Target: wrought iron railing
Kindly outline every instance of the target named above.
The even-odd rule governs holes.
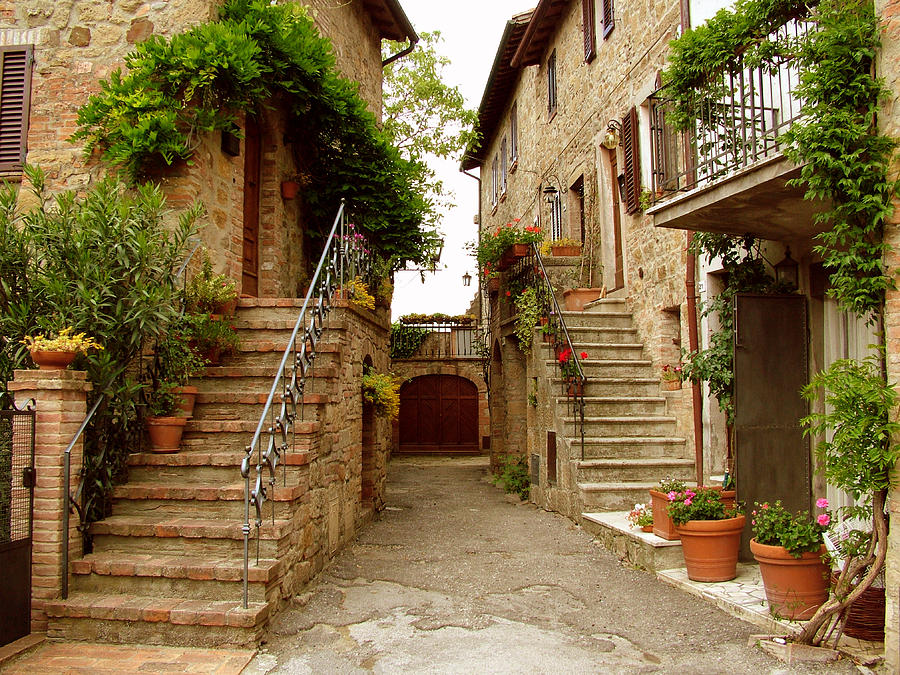
[[[507,272],[507,285],[517,289],[531,287],[536,290],[539,302],[543,307],[542,316],[547,320],[541,327],[544,343],[554,357],[556,368],[562,377],[562,389],[567,401],[568,412],[575,421],[576,435],[580,437],[582,460],[584,456],[584,431],[585,409],[584,389],[587,382],[580,356],[573,342],[537,245],[532,244],[528,254],[514,263]]]
[[[435,323],[408,323],[394,324],[391,334],[390,353],[392,359],[437,359],[460,358],[480,358],[482,351],[479,347],[480,332],[474,321],[466,323],[459,322]]]
[[[693,133],[674,131],[666,119],[673,105],[664,87],[653,94],[649,100],[651,147],[652,201],[661,201],[674,193],[702,187],[781,153],[779,136],[803,114],[803,100],[795,93],[800,77],[794,62],[786,60],[776,69],[746,65],[739,54],[725,71],[715,76],[712,88],[723,93],[712,103],[697,101],[697,117]],[[795,39],[814,29],[811,22],[792,20],[767,36],[770,41]]]
[[[260,529],[263,523],[263,508],[276,481],[276,470],[292,446],[295,420],[302,420],[304,392],[314,364],[318,343],[326,326],[326,319],[333,307],[332,299],[337,288],[345,286],[345,281],[357,277],[369,281],[372,273],[371,252],[365,238],[346,222],[343,201],[335,219],[273,382],[256,430],[241,465],[241,475],[245,482],[243,537],[243,608],[248,607],[249,571],[249,547],[251,531],[256,528],[258,563]],[[251,526],[251,505],[256,519]]]

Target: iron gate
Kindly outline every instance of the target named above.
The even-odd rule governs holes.
[[[19,411],[13,404],[10,409],[0,410],[0,567],[4,579],[0,586],[0,647],[30,633],[31,590],[32,517],[33,513],[35,413],[31,402]]]

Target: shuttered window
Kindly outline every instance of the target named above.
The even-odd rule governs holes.
[[[557,63],[556,50],[554,50],[549,57],[547,65],[548,110],[550,117],[557,111]]]
[[[518,132],[517,109],[517,102],[513,104],[510,114],[509,125],[510,123],[510,164],[514,164],[518,159]]]
[[[582,0],[583,20],[584,52],[584,56],[585,62],[590,62],[596,57],[596,33],[595,10],[595,4],[594,0]]]
[[[498,203],[499,191],[499,166],[498,157],[495,156],[492,163],[491,189],[492,197],[492,205],[496,205]]]
[[[636,213],[639,209],[639,198],[641,190],[640,161],[640,156],[638,134],[638,121],[636,108],[632,107],[622,121],[622,143],[624,159],[624,202],[628,213]]]
[[[613,0],[601,0],[602,4],[603,39],[606,39],[612,31],[615,25],[614,18],[614,5]]]
[[[28,120],[28,110],[30,95],[32,50],[30,46],[17,46],[13,47],[0,47],[0,171],[21,170],[25,157],[25,143]]]
[[[507,188],[508,165],[507,138],[504,137],[501,144],[501,174],[500,189],[501,195],[505,195]]]

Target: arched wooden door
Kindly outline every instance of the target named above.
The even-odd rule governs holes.
[[[407,382],[400,390],[399,453],[478,453],[478,388],[469,380],[453,375],[424,375]]]

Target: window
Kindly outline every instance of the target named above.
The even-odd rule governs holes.
[[[512,107],[510,114],[510,118],[509,122],[510,126],[510,159],[511,169],[518,159],[518,133],[517,110],[517,102],[515,102]]]
[[[499,190],[499,175],[498,158],[495,154],[492,164],[492,177],[491,181],[492,199],[491,203],[495,206],[498,202]]]
[[[589,63],[596,57],[596,42],[595,35],[596,31],[595,12],[595,4],[594,0],[582,0],[583,20],[584,52],[584,60]]]
[[[562,205],[560,193],[558,191],[553,193],[553,196],[551,200],[550,227],[551,240],[555,241],[562,238]]]
[[[15,46],[13,47],[0,47],[0,171],[21,170],[25,157],[28,118],[30,95],[32,48],[28,46]]]
[[[551,117],[554,115],[557,109],[557,81],[556,58],[556,49],[551,54],[548,60],[547,67],[548,104],[548,112]]]
[[[580,237],[580,241],[584,244],[586,240],[585,210],[584,206],[585,196],[584,176],[582,174],[570,188],[568,192],[568,198],[569,228],[572,235],[576,238]]]
[[[501,195],[505,195],[507,190],[508,163],[507,144],[507,139],[505,136],[502,141],[500,154],[501,160],[501,167],[500,190]]]
[[[615,25],[614,18],[614,11],[613,0],[601,0],[602,4],[602,15],[603,37],[605,40],[612,31]]]
[[[624,161],[624,200],[627,212],[631,214],[638,211],[641,188],[640,157],[640,150],[638,138],[638,123],[636,107],[632,107],[622,120],[622,142]]]

